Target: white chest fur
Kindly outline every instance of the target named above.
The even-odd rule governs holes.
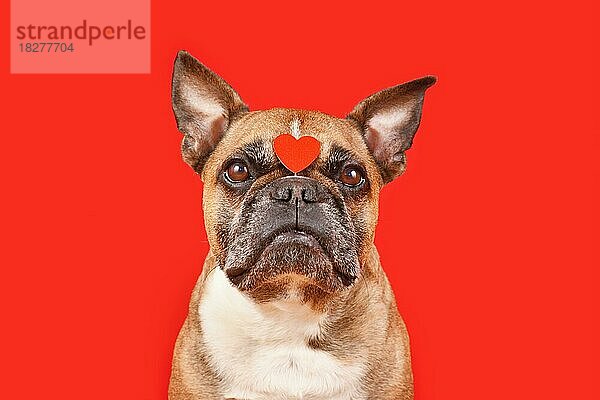
[[[292,301],[258,305],[233,287],[223,272],[218,268],[208,277],[199,307],[199,311],[204,341],[210,355],[211,365],[222,379],[225,398],[246,399],[274,399],[335,400],[362,399],[360,383],[364,369],[362,363],[351,364],[338,360],[329,353],[306,346],[307,339],[318,334],[321,315],[317,314],[301,303]]]

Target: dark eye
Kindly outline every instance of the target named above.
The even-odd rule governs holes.
[[[347,186],[354,187],[361,185],[365,179],[362,171],[358,166],[350,165],[345,167],[342,171],[339,179],[343,184]]]
[[[225,178],[229,181],[234,183],[238,183],[246,181],[250,176],[248,168],[246,164],[242,161],[233,161],[229,165],[225,171]]]

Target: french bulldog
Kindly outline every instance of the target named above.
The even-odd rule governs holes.
[[[437,81],[429,76],[380,91],[359,103],[344,120],[316,111],[279,108],[252,112],[232,87],[188,53],[182,50],[176,57],[172,81],[172,105],[179,131],[184,134],[181,148],[183,159],[203,180],[203,211],[210,250],[190,300],[188,315],[176,341],[169,390],[169,400],[278,399],[350,400],[367,399],[413,399],[413,383],[408,334],[373,242],[378,215],[378,198],[381,187],[406,171],[406,156],[420,123],[425,90]],[[273,141],[281,134],[290,134],[299,140],[308,135],[320,143],[319,153],[309,166],[295,174],[286,168],[274,150]]]

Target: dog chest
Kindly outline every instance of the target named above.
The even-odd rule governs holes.
[[[351,364],[338,360],[330,353],[312,348],[307,345],[307,340],[319,334],[319,324],[322,317],[297,301],[280,302],[259,306],[231,285],[222,270],[217,268],[208,276],[199,306],[199,311],[204,343],[212,367],[221,379],[224,398],[247,399],[361,399],[360,381],[363,375],[363,364]]]

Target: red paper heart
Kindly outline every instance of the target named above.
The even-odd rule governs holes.
[[[289,134],[283,134],[276,137],[273,143],[273,145],[276,155],[286,168],[295,173],[297,173],[308,167],[318,156],[320,152],[320,143],[316,138],[309,136],[303,136],[298,139]]]

